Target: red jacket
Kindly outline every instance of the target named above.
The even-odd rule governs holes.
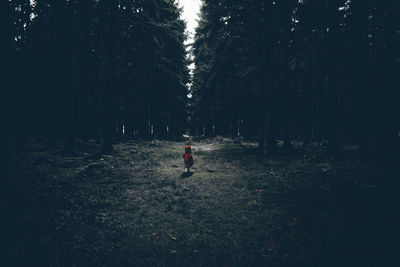
[[[193,166],[194,162],[193,158],[191,153],[185,153],[181,156],[184,158],[184,163],[185,167],[189,167]]]

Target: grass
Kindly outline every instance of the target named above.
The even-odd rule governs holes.
[[[364,243],[364,235],[356,230],[358,240],[348,243],[348,234],[357,229],[360,222],[366,227],[380,227],[375,222],[376,209],[364,202],[376,197],[380,189],[377,181],[384,172],[376,165],[363,165],[356,161],[329,161],[325,158],[311,155],[320,155],[321,148],[298,147],[289,152],[279,149],[274,158],[261,157],[253,145],[246,146],[232,143],[222,144],[207,140],[192,142],[195,163],[191,177],[182,177],[183,169],[182,155],[185,142],[160,141],[138,141],[115,144],[116,152],[110,156],[94,156],[100,148],[93,144],[86,144],[93,152],[87,153],[83,150],[70,157],[62,156],[57,149],[49,150],[38,144],[30,144],[18,161],[19,168],[14,179],[5,184],[7,196],[2,204],[7,208],[9,233],[6,254],[17,265],[35,264],[62,266],[201,266],[205,265],[238,266],[344,266],[348,263],[361,263],[365,266],[372,266],[379,261],[375,250]],[[359,258],[360,251],[372,253]],[[353,251],[352,245],[360,246]]]

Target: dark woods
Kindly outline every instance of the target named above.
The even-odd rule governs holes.
[[[72,150],[75,138],[102,140],[104,153],[112,152],[112,140],[116,137],[157,137],[180,136],[189,129],[192,135],[202,136],[258,137],[260,149],[265,153],[272,153],[277,139],[282,139],[287,147],[292,139],[328,144],[329,151],[334,154],[340,142],[357,143],[364,152],[371,144],[383,148],[393,160],[399,131],[399,116],[397,92],[400,54],[400,3],[394,0],[346,1],[315,0],[251,1],[204,1],[192,51],[192,58],[186,57],[185,28],[176,1],[159,0],[81,1],[12,0],[1,2],[3,57],[2,113],[5,118],[2,125],[3,135],[20,141],[30,137],[64,140],[67,150]],[[190,60],[194,60],[196,68],[192,80],[188,68]],[[190,83],[191,99],[186,97]]]
[[[139,1],[80,1],[15,0],[1,2],[1,17],[6,27],[2,35],[2,43],[5,43],[3,64],[6,83],[2,85],[2,106],[7,119],[2,126],[8,137],[17,137],[19,142],[29,137],[36,137],[51,141],[52,139],[65,140],[66,150],[72,150],[75,138],[94,138],[102,141],[104,153],[112,152],[112,139],[116,137],[151,136],[160,138],[180,135],[185,131],[187,96],[187,85],[189,78],[185,46],[185,24],[180,18],[180,11],[176,1],[153,0]]]
[[[316,0],[248,1],[220,1],[204,1],[200,23],[196,33],[194,52],[196,66],[193,85],[193,99],[191,109],[191,125],[195,134],[260,137],[259,147],[265,153],[272,153],[277,139],[284,140],[285,145],[290,146],[290,139],[300,139],[307,143],[312,142],[327,143],[329,152],[334,155],[338,147],[338,142],[342,141],[360,145],[362,152],[371,143],[386,149],[388,158],[395,159],[394,150],[399,131],[399,106],[397,97],[400,53],[400,1],[345,1]]]
[[[7,266],[177,266],[181,265],[298,266],[396,266],[385,263],[398,259],[398,174],[400,130],[399,90],[400,58],[400,0],[203,0],[199,22],[192,44],[188,38],[177,0],[0,0],[1,71],[0,96],[1,131],[0,142],[0,212],[2,220],[0,248],[2,262],[13,261]],[[195,148],[193,172],[184,173],[181,154],[188,139],[181,138],[185,134],[199,137],[230,137],[201,140],[190,138]]]

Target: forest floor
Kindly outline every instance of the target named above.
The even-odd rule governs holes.
[[[61,144],[50,149],[43,143],[31,141],[17,159],[17,168],[12,179],[3,180],[1,201],[4,218],[3,235],[6,244],[2,250],[14,266],[216,266],[387,266],[391,247],[386,213],[389,208],[385,203],[382,185],[386,171],[377,163],[362,164],[358,159],[356,147],[342,147],[339,157],[334,160],[327,157],[323,148],[293,143],[294,147],[289,150],[278,147],[275,157],[260,157],[255,143],[236,143],[226,139],[220,139],[189,141],[138,141],[120,142],[114,145],[115,153],[108,156],[99,154],[101,147],[93,142],[78,144],[75,154],[67,156],[61,153]],[[185,144],[192,144],[195,165],[190,175],[184,175],[182,155]]]

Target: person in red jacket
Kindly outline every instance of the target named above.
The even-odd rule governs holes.
[[[194,163],[193,157],[191,151],[191,147],[187,145],[186,147],[185,145],[185,152],[182,156],[184,160],[185,170],[185,172],[189,172],[191,166],[192,167]]]

